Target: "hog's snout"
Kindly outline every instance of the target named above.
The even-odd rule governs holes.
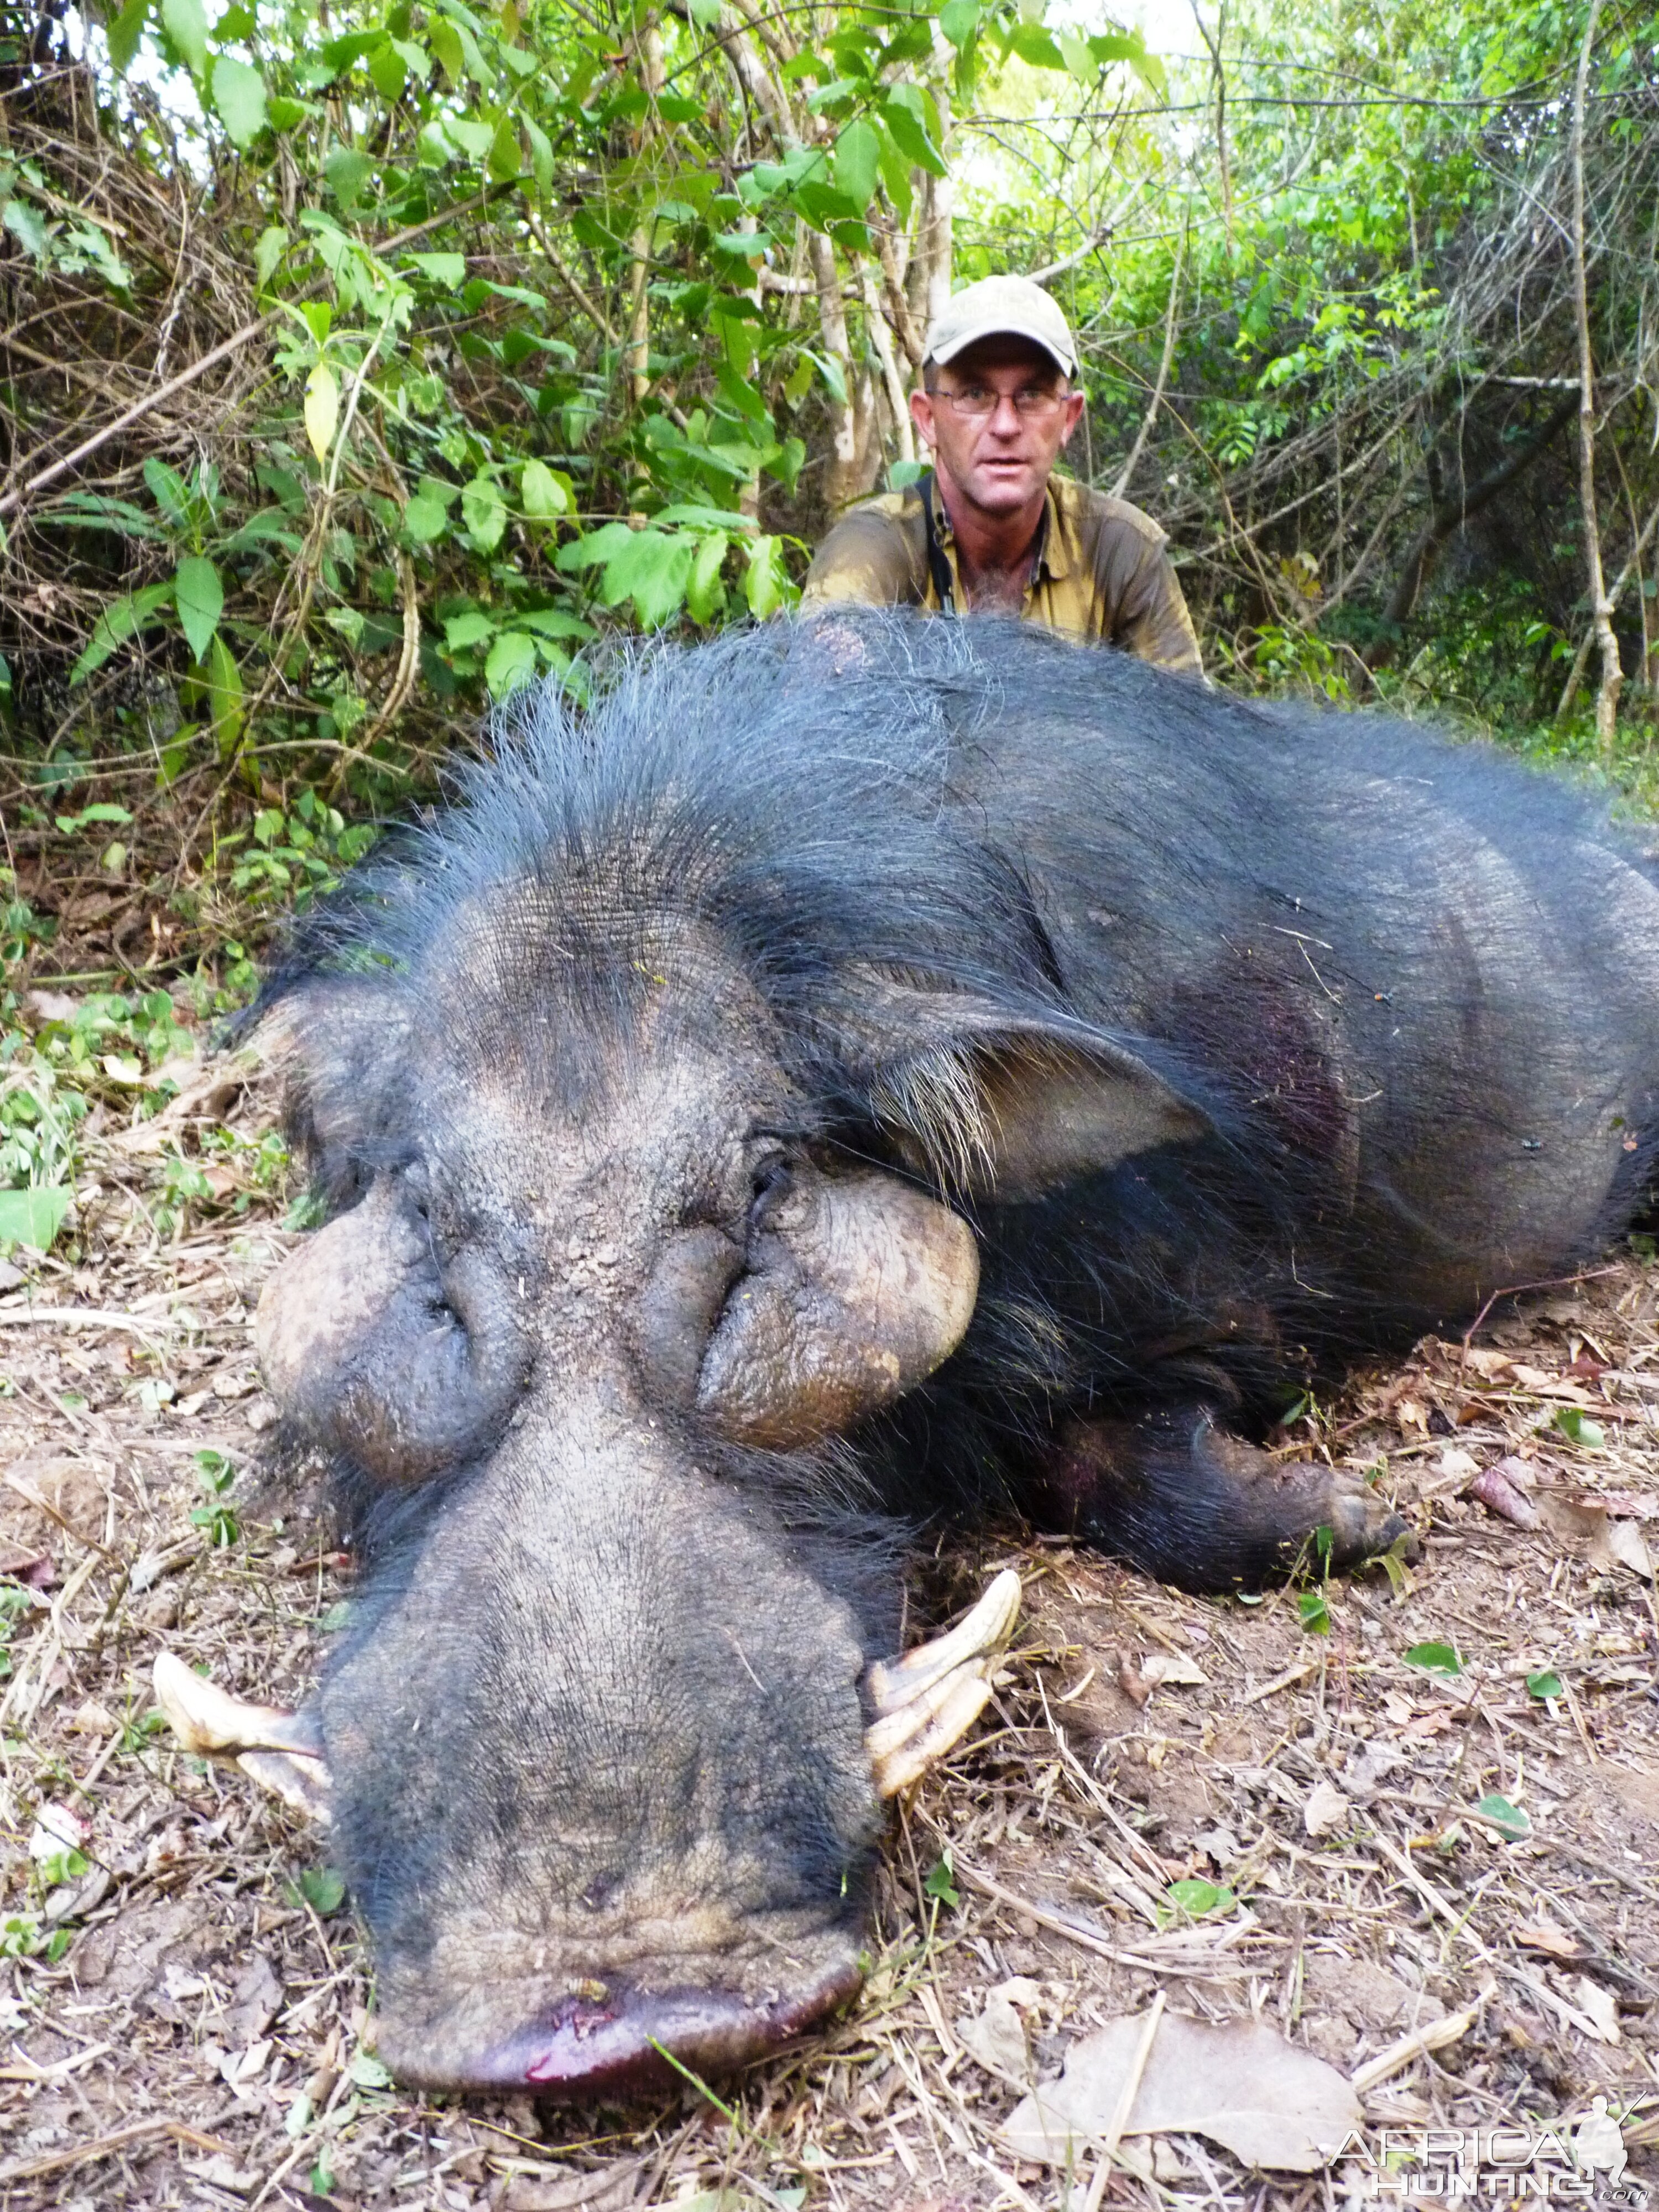
[[[631,1987],[594,1981],[538,2008],[520,2027],[502,2035],[465,2011],[425,2022],[410,2035],[394,2012],[382,2016],[377,2050],[402,2081],[434,2091],[525,2091],[554,2099],[623,2096],[672,2087],[686,2071],[705,2078],[720,2075],[770,2054],[853,1999],[862,1982],[864,1964],[849,1945],[845,1954],[793,1982],[781,1977],[772,1990],[746,1995],[716,1986]]]

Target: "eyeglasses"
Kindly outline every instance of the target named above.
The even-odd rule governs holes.
[[[960,414],[970,419],[983,419],[994,414],[1004,396],[1010,398],[1021,419],[1040,419],[1065,406],[1066,396],[1049,388],[1024,386],[1008,395],[980,385],[971,385],[955,391],[938,386],[931,396],[937,400],[947,400]]]

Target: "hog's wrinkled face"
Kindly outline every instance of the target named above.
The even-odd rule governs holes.
[[[359,1504],[368,1572],[352,1626],[307,1718],[330,1779],[336,1845],[376,1943],[383,2059],[408,2082],[597,2089],[662,2077],[659,2045],[702,2072],[769,2048],[853,1991],[878,1812],[860,1683],[896,1632],[882,1576],[812,1520],[810,1498],[833,1478],[832,1438],[937,1366],[968,1325],[978,1279],[973,1237],[957,1216],[899,1176],[855,1166],[817,1140],[755,997],[685,946],[637,963],[628,1007],[578,1012],[551,985],[533,1014],[520,948],[535,933],[509,916],[494,925],[494,977],[481,978],[477,944],[413,992],[384,984],[321,986],[295,1015],[313,1156],[346,1207],[292,1255],[263,1301],[259,1346],[268,1382],[289,1424],[334,1455]]]

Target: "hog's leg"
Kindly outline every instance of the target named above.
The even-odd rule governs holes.
[[[1332,1531],[1332,1565],[1346,1570],[1389,1548],[1407,1526],[1361,1482],[1317,1463],[1283,1463],[1217,1426],[1210,1409],[1191,1403],[1152,1409],[1136,1418],[1075,1419],[1062,1429],[1042,1470],[1035,1510],[1042,1522],[1132,1563],[1160,1581],[1195,1591],[1256,1588],[1281,1577],[1322,1526]]]

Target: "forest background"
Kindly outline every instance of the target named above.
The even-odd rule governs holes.
[[[1073,472],[1147,507],[1166,528],[1211,668],[1222,684],[1427,712],[1581,765],[1646,810],[1659,798],[1659,19],[1642,7],[1493,0],[1164,3],[1151,37],[1085,0],[902,0],[890,6],[697,0],[629,9],[598,0],[385,1],[130,0],[116,13],[46,2],[0,14],[0,761],[6,977],[0,1012],[0,1245],[49,1246],[65,1224],[82,1123],[165,1097],[188,1024],[238,1002],[270,920],[348,864],[388,814],[431,793],[445,751],[478,740],[486,705],[548,671],[583,689],[594,642],[621,629],[701,630],[788,605],[816,540],[848,501],[919,469],[906,404],[930,314],[955,283],[1008,268],[1048,283],[1079,334],[1089,404]],[[164,1161],[156,1223],[213,1203],[211,1162]]]

